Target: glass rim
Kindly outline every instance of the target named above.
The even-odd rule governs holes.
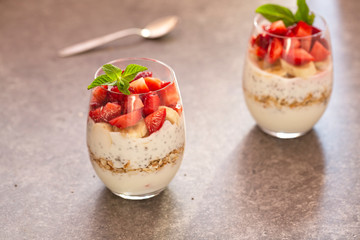
[[[143,61],[154,62],[163,66],[170,71],[170,73],[172,76],[170,83],[171,84],[168,84],[164,87],[160,89],[152,91],[151,92],[156,92],[161,91],[168,88],[173,82],[177,81],[176,78],[175,72],[174,71],[170,66],[163,62],[159,60],[150,58],[140,57],[129,57],[127,58],[122,58],[116,59],[106,63],[104,64],[113,64],[117,62],[130,61],[138,60]],[[102,84],[100,87],[107,91],[112,93],[115,94],[130,96],[131,95],[145,95],[150,93],[150,92],[144,93],[132,93],[129,95],[127,95],[121,92],[116,92],[112,91],[108,88],[106,89],[102,87]],[[98,68],[96,72],[95,71],[94,79],[100,76],[100,71],[102,71],[102,66]]]
[[[316,15],[314,16],[319,17],[324,24],[324,29],[322,29],[316,28],[320,31],[317,33],[315,33],[308,36],[297,37],[295,36],[289,37],[291,36],[286,36],[270,33],[265,31],[259,23],[259,19],[262,18],[270,23],[272,23],[260,14],[258,12],[254,18],[253,23],[253,24],[256,29],[260,32],[264,31],[265,32],[270,36],[283,39],[305,39],[320,36],[325,32],[328,31],[328,25],[324,17],[323,17],[315,12],[311,11]]]

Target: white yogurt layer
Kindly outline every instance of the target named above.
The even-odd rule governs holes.
[[[249,58],[247,58],[244,71],[243,84],[245,99],[250,112],[258,124],[262,127],[273,132],[301,133],[310,130],[313,126],[320,118],[325,110],[328,102],[326,98],[330,95],[332,87],[332,65],[330,60],[327,67],[323,71],[319,71],[314,75],[304,78],[297,77],[291,78],[282,77],[278,75],[267,72],[261,69]],[[260,99],[269,97],[281,104],[281,101],[291,104],[295,102],[300,103],[304,102],[310,95],[312,99],[323,99],[323,101],[315,101],[308,104],[295,106],[291,107],[287,105],[275,104],[267,104],[255,100],[255,98]],[[324,94],[327,95],[324,99]]]
[[[182,160],[182,153],[174,164],[167,164],[157,171],[153,172],[142,172],[134,171],[136,172],[118,173],[114,173],[99,167],[99,165],[93,161],[91,161],[96,172],[99,177],[112,192],[120,194],[131,195],[140,195],[149,193],[154,192],[160,190],[164,188],[168,185],[175,175],[179,168]]]
[[[147,137],[141,138],[132,137],[116,132],[112,132],[112,126],[106,123],[96,123],[91,119],[88,120],[87,131],[87,142],[89,149],[95,158],[101,158],[112,161],[114,168],[123,168],[129,161],[128,169],[144,168],[153,160],[164,158],[168,154],[175,149],[177,149],[184,146],[185,142],[184,118],[182,113],[177,124],[175,123],[172,125],[170,121],[166,120],[160,130]]]

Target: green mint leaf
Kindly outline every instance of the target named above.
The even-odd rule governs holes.
[[[133,80],[138,73],[144,71],[148,68],[140,65],[134,64],[129,64],[121,75],[121,79],[127,82],[129,82]]]
[[[308,5],[306,4],[306,0],[297,0],[297,4],[298,8],[296,14],[295,12],[295,16],[296,22],[303,21],[310,25],[312,25],[313,22],[315,17],[314,13],[308,14],[310,13]]]
[[[131,94],[129,90],[128,91],[129,85],[129,83],[127,82],[123,82],[119,81],[117,82],[117,86],[119,90],[119,91],[126,95],[130,95]]]
[[[135,77],[138,73],[147,70],[147,67],[135,64],[129,64],[124,71],[124,72],[119,68],[111,64],[106,64],[101,67],[106,74],[97,77],[88,87],[88,89],[94,88],[94,87],[102,85],[107,85],[114,86],[116,85],[120,92],[124,93],[122,94],[130,95],[129,87],[130,83]]]
[[[106,64],[102,66],[103,71],[107,74],[106,75],[115,81],[120,78],[122,71],[121,69],[111,64]]]
[[[315,15],[315,14],[311,12],[311,13],[308,17],[308,24],[312,25],[314,21]]]
[[[307,5],[305,0],[297,0],[297,4],[298,8],[295,14],[295,18],[297,22],[301,20],[305,22],[308,22],[309,9]]]
[[[282,20],[286,26],[290,26],[296,22],[295,17],[291,11],[291,10],[285,7],[279,6],[281,5],[271,4],[264,4],[256,9],[256,13],[260,14],[264,17],[271,22],[276,22],[274,21]]]
[[[112,83],[115,81],[111,79],[111,78],[106,75],[100,75],[102,76],[98,76],[88,87],[87,86],[88,90],[98,86],[111,84]]]

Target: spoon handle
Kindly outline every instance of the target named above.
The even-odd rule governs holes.
[[[94,48],[110,42],[123,37],[136,34],[140,35],[141,31],[141,29],[137,28],[130,28],[128,29],[122,30],[109,34],[93,39],[73,45],[63,49],[59,51],[59,56],[64,57],[66,57],[81,53]]]

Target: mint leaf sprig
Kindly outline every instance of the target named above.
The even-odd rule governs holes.
[[[106,64],[102,66],[102,68],[105,73],[105,74],[101,75],[94,79],[94,80],[87,88],[88,90],[98,86],[105,85],[113,86],[117,86],[120,92],[124,93],[126,95],[130,95],[129,87],[130,83],[135,77],[138,73],[147,70],[147,67],[135,64],[129,64],[123,72],[120,68],[119,68],[111,64]]]
[[[307,4],[306,5],[306,0],[297,0],[297,4],[298,8],[295,14],[289,9],[285,7],[275,4],[265,4],[261,6],[256,9],[256,13],[260,14],[264,17],[271,22],[276,22],[274,21],[282,20],[286,26],[287,27],[292,25],[300,21],[303,21],[310,25],[312,25],[314,21],[315,15],[315,14],[309,11],[309,8]]]

